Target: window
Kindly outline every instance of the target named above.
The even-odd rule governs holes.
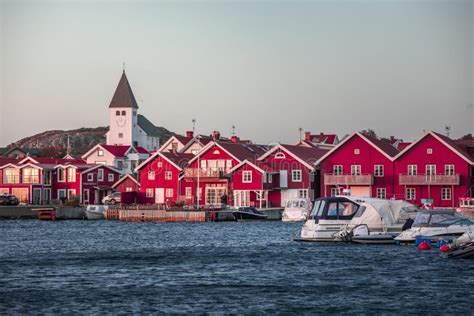
[[[123,133],[119,133],[118,136],[118,138],[123,138]]]
[[[431,165],[426,165],[426,170],[425,174],[428,176],[431,176],[436,175],[436,165],[430,164]]]
[[[159,161],[157,163],[157,167],[160,168],[161,168],[163,164],[161,163],[163,162]]]
[[[298,198],[308,198],[308,190],[302,189],[304,190],[299,189],[301,190],[298,190]]]
[[[205,160],[201,160],[201,169],[206,170],[207,168],[207,161]]]
[[[340,189],[338,187],[334,187],[332,188],[331,189],[331,196],[335,196],[340,195]]]
[[[116,116],[120,116],[120,111],[116,111]]]
[[[113,182],[114,180],[114,174],[109,174],[108,176],[108,180],[109,182]]]
[[[23,183],[39,183],[39,170],[35,168],[24,168],[22,172],[23,172]]]
[[[76,172],[75,168],[68,168],[67,171],[67,178],[68,182],[75,182],[76,180]]]
[[[192,197],[192,188],[190,187],[186,187],[185,190],[185,195],[186,199],[191,199]]]
[[[273,174],[269,173],[266,174],[267,179],[267,183],[272,183],[273,178]]]
[[[83,202],[89,202],[89,189],[84,189],[83,192]]]
[[[405,191],[405,199],[408,201],[412,201],[416,199],[416,192],[415,188],[406,188]]]
[[[441,199],[444,200],[451,200],[451,188],[441,188]]]
[[[98,151],[98,156],[104,156],[104,151],[100,149]]]
[[[166,191],[166,196],[167,198],[171,198],[173,197],[173,193],[174,193],[172,188],[167,188]]]
[[[63,168],[58,168],[57,171],[57,181],[60,182],[65,182],[65,172]]]
[[[445,175],[448,175],[453,176],[454,174],[454,165],[445,165]]]
[[[117,167],[119,170],[123,169],[123,161],[119,160],[117,162]]]
[[[68,189],[67,191],[68,199],[71,199],[76,197],[76,190],[74,189]]]
[[[178,144],[177,142],[173,142],[172,141],[171,146],[172,151],[177,151],[178,149]]]
[[[104,181],[104,170],[102,169],[98,169],[98,173],[97,178],[98,181]]]
[[[155,180],[155,172],[153,171],[149,171],[148,174],[148,180]]]
[[[58,193],[57,192],[58,199],[62,199],[66,198],[66,190],[62,189],[61,189],[57,191]]]
[[[432,148],[427,148],[427,154],[430,155],[434,152],[433,151]]]
[[[360,153],[360,149],[356,148],[355,150],[354,148],[354,153],[355,155],[359,155]]]
[[[361,166],[359,165],[351,165],[351,175],[361,175]]]
[[[230,159],[228,160],[226,160],[226,170],[228,170],[232,169],[232,160]]]
[[[151,188],[147,188],[146,191],[146,197],[149,198],[153,197],[153,189]]]
[[[126,111],[122,111],[121,113],[123,117],[124,116],[126,115]]]
[[[300,170],[292,170],[292,181],[295,182],[301,182],[302,180],[302,171]]]
[[[172,172],[170,171],[166,171],[165,174],[165,180],[172,180]]]
[[[376,191],[376,197],[380,199],[386,199],[386,188],[377,188]]]
[[[126,187],[125,192],[132,192],[133,191],[132,187]]]
[[[283,152],[279,152],[275,154],[275,158],[278,159],[282,159],[286,158],[285,154]]]
[[[407,171],[409,172],[407,172],[409,176],[413,176],[417,175],[417,165],[408,165],[408,169]]]
[[[374,176],[377,177],[383,177],[384,175],[384,166],[382,165],[375,165],[374,168]]]
[[[252,172],[250,171],[243,171],[242,176],[242,182],[245,183],[251,183],[252,181]]]
[[[333,175],[343,175],[343,166],[341,165],[334,165],[333,168]]]

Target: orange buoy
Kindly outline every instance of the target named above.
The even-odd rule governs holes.
[[[450,246],[449,246],[445,244],[443,245],[439,248],[441,252],[445,252],[451,249]]]
[[[421,242],[418,246],[418,249],[421,250],[429,250],[431,249],[431,245],[426,241]]]

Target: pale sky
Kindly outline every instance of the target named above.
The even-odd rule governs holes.
[[[0,146],[45,130],[103,126],[107,125],[108,106],[121,74],[123,61],[142,114],[158,125],[180,134],[192,128],[191,120],[196,117],[198,132],[208,134],[215,129],[228,136],[234,124],[240,137],[262,143],[277,141],[293,143],[299,139],[298,127],[315,132],[336,133],[340,136],[369,127],[384,136],[394,135],[410,140],[420,137],[424,128],[443,132],[445,124],[452,126],[452,136],[458,137],[474,130],[474,0],[424,1],[214,1],[140,1],[18,1],[0,0],[0,72]]]

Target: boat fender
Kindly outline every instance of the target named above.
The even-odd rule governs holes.
[[[440,249],[441,252],[446,252],[450,250],[451,249],[449,245],[445,244],[441,246]]]
[[[418,246],[418,249],[422,251],[429,250],[431,249],[431,245],[426,241],[421,242]]]

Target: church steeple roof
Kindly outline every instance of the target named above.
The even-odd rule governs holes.
[[[109,108],[134,108],[138,109],[138,105],[134,96],[133,92],[131,88],[124,70],[121,77],[112,99],[110,103]]]

